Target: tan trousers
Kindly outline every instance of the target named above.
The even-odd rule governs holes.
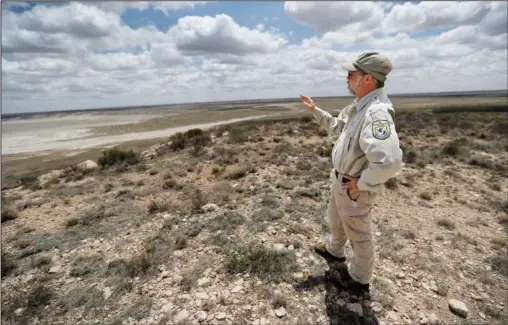
[[[373,193],[369,192],[361,192],[350,197],[346,191],[346,189],[342,189],[341,175],[338,179],[333,175],[332,187],[328,209],[328,221],[331,230],[331,234],[326,246],[327,250],[333,255],[337,257],[345,257],[344,249],[348,238],[353,250],[353,257],[350,264],[349,273],[354,280],[360,283],[365,284],[369,283],[372,277],[375,258],[374,242],[372,221],[370,213],[375,198]]]

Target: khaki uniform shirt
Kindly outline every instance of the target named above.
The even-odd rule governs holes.
[[[342,109],[338,116],[334,117],[329,113],[317,107],[313,113],[320,126],[331,134],[339,136],[332,152],[332,165],[339,173],[355,177],[359,177],[358,188],[362,191],[379,192],[386,181],[396,175],[402,167],[402,152],[399,146],[399,141],[393,120],[394,112],[393,105],[384,92],[383,88],[372,91],[365,96]]]

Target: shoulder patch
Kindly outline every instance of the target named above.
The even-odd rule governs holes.
[[[373,122],[372,127],[372,132],[374,137],[381,140],[387,139],[390,135],[391,134],[389,122],[388,120],[377,120]]]

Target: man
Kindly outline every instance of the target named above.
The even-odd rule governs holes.
[[[348,238],[353,250],[353,255],[348,272],[335,281],[345,287],[354,287],[368,291],[374,267],[375,253],[372,221],[370,212],[376,197],[386,181],[396,175],[402,166],[402,154],[394,123],[394,107],[384,92],[384,83],[393,66],[388,58],[376,52],[369,52],[361,55],[353,62],[341,65],[348,71],[347,81],[349,92],[356,97],[352,104],[343,108],[337,118],[316,106],[312,99],[306,96],[301,96],[307,110],[311,112],[321,127],[338,136],[332,152],[333,178],[327,214],[331,232],[328,242],[315,247],[315,251],[326,259],[342,263],[346,261],[344,249]]]

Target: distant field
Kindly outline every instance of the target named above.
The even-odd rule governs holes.
[[[90,137],[109,135],[116,135],[135,132],[144,132],[197,124],[210,123],[233,119],[257,116],[271,114],[276,115],[288,109],[282,107],[278,107],[269,109],[233,108],[218,110],[203,110],[188,112],[181,112],[176,115],[172,115],[154,118],[143,122],[117,125],[111,126],[104,126],[92,128],[93,135]]]
[[[110,126],[104,126],[93,128],[94,136],[115,135],[134,132],[140,132],[151,131],[174,127],[205,123],[216,122],[225,120],[270,114],[274,117],[285,118],[289,118],[305,113],[305,111],[301,102],[286,102],[288,103],[257,105],[225,105],[209,108],[204,107],[195,109],[190,112],[180,111],[171,115],[151,119],[143,122]],[[397,111],[416,111],[443,108],[463,108],[468,107],[481,108],[504,107],[508,106],[508,97],[473,97],[441,98],[437,97],[435,98],[396,98],[392,100]],[[341,98],[339,99],[330,99],[316,100],[317,105],[321,108],[333,112],[337,111],[351,103],[351,98]]]

